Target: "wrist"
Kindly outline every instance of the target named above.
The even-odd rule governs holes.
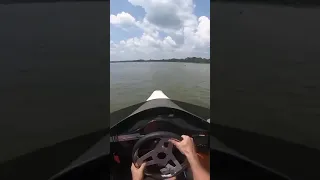
[[[132,180],[143,180],[143,178],[132,178]]]
[[[190,164],[198,164],[199,163],[199,159],[196,153],[191,153],[193,154],[187,154],[186,156]]]

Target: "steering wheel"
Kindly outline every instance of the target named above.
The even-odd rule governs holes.
[[[167,140],[171,139],[175,139],[181,141],[182,137],[176,134],[169,132],[160,131],[152,133],[146,135],[137,141],[133,148],[132,156],[133,162],[136,166],[140,166],[143,162],[146,162],[145,175],[153,177],[155,179],[164,179],[174,177],[185,170],[187,166],[188,162],[185,156],[178,150],[174,146],[174,145]],[[155,148],[148,152],[144,154],[140,154],[139,151],[143,145],[144,145],[148,142],[152,142],[152,140],[155,144]],[[151,173],[148,171],[148,167],[153,165],[157,165],[158,169],[160,169],[160,173]],[[173,153],[175,148],[179,154],[183,162],[179,162]]]

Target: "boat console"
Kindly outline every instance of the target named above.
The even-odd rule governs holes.
[[[209,137],[204,121],[203,128],[196,127],[194,123],[189,123],[186,116],[182,117],[177,115],[178,113],[164,114],[143,118],[138,121],[132,120],[126,121],[131,123],[127,125],[133,128],[126,132],[121,132],[111,137],[111,147],[110,151],[113,158],[111,168],[111,173],[114,179],[131,179],[131,174],[130,169],[132,162],[137,163],[138,167],[143,162],[147,162],[145,173],[149,179],[163,179],[176,176],[185,179],[185,178],[190,179],[192,176],[186,159],[174,145],[168,142],[168,139],[172,139],[181,140],[181,135],[187,135],[193,137],[195,143],[197,147],[199,157],[204,166],[209,172],[209,155],[210,151],[209,144]]]
[[[192,174],[185,156],[167,140],[172,139],[181,140],[181,135],[187,135],[193,138],[199,158],[203,167],[209,171],[212,179],[220,180],[245,179],[255,179],[286,180],[291,179],[286,176],[276,171],[250,159],[229,148],[218,139],[211,135],[209,129],[210,123],[197,116],[182,109],[168,99],[153,99],[145,103],[130,115],[121,120],[117,120],[112,125],[110,129],[110,133],[106,136],[87,152],[76,160],[67,168],[49,180],[64,180],[75,179],[79,180],[96,179],[128,180],[132,179],[131,174],[131,167],[132,163],[139,167],[143,161],[147,163],[145,171],[145,179],[166,179],[175,176],[177,180],[182,179],[193,179]]]

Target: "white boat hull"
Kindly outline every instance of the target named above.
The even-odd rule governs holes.
[[[156,99],[171,99],[169,98],[160,90],[155,90],[147,100],[148,101]]]
[[[146,101],[146,102],[157,99],[166,99],[170,100],[170,98],[164,94],[161,90],[155,90]],[[209,123],[210,123],[210,119],[205,120]],[[171,102],[173,104],[175,105],[173,106],[177,106],[175,104]],[[180,110],[180,107],[176,107],[179,108]],[[140,109],[137,110],[140,111]]]

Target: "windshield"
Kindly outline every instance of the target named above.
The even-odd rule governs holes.
[[[210,1],[206,0],[184,1],[186,0],[170,1],[141,1],[111,0],[110,29],[110,111],[113,112],[147,100],[150,95],[156,90],[160,90],[171,99],[209,108],[210,106],[210,5]]]

